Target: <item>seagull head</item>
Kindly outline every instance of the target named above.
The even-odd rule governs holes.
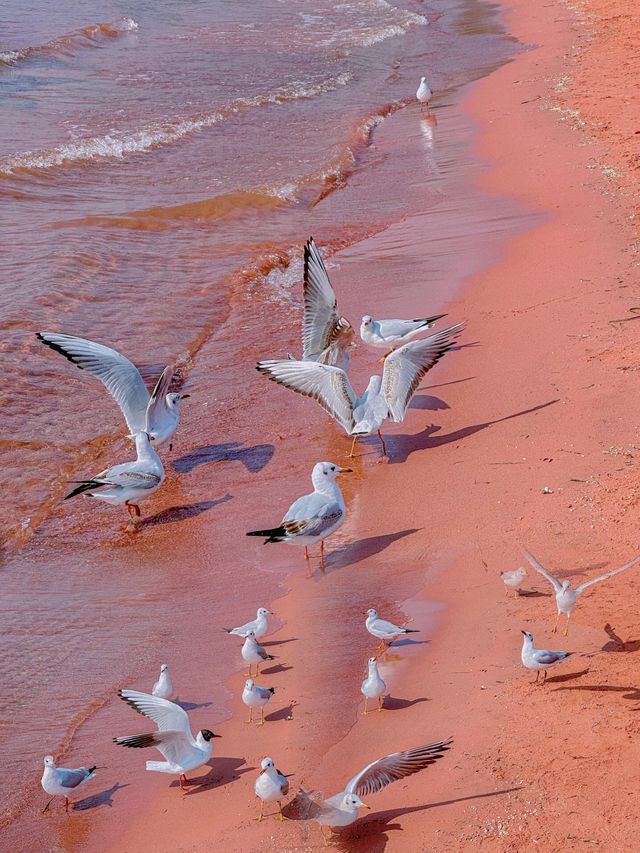
[[[563,592],[568,590],[571,586],[571,581],[569,580],[564,580],[562,583],[562,590]]]
[[[247,679],[245,682],[245,689],[249,690],[250,691],[253,689],[254,685],[254,680],[252,679]]]
[[[522,630],[522,634],[524,635],[526,641],[527,640],[533,642],[533,637],[531,633],[526,631]]]
[[[366,804],[356,795],[351,793],[347,793],[343,798],[342,804],[345,809],[349,811],[356,810],[362,808],[370,809],[370,807]]]
[[[245,639],[253,639],[255,642],[255,633],[252,631],[248,631],[245,636]]]
[[[166,395],[166,401],[168,406],[173,409],[178,408],[180,401],[190,397],[190,394],[186,393],[171,392]]]
[[[375,618],[374,619],[378,617],[378,614],[376,610],[372,608],[371,608],[366,611],[367,618],[371,618]]]
[[[201,729],[200,734],[205,741],[209,742],[212,738],[221,737],[220,735],[215,734],[211,731],[207,729]]]
[[[421,78],[421,84],[425,82],[426,79],[423,75]]]
[[[317,489],[321,489],[327,482],[335,482],[336,477],[340,474],[353,472],[353,468],[348,468],[342,467],[331,462],[319,462],[313,467],[312,478],[312,483]]]
[[[274,763],[272,759],[269,757],[265,757],[261,762],[261,766],[262,772],[274,767]]]
[[[372,325],[373,321],[373,320],[372,316],[368,315],[366,315],[362,317],[361,326],[367,328]]]
[[[48,755],[44,757],[44,766],[47,767],[51,767],[55,766],[55,760],[54,756],[50,755]]]
[[[167,671],[168,670],[168,666],[166,663],[162,663],[160,668],[160,672],[162,673]]]
[[[369,667],[375,666],[377,663],[377,659],[374,655],[373,657],[370,657],[368,661]]]
[[[257,617],[259,618],[271,614],[271,611],[269,611],[265,608],[260,607],[257,611]]]

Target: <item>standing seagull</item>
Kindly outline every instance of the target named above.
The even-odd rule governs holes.
[[[304,253],[304,311],[302,341],[303,345],[302,361],[312,361],[334,366],[342,367],[346,372],[351,364],[350,350],[355,346],[355,333],[349,321],[339,315],[337,307],[337,299],[332,287],[325,266],[314,241],[311,237],[305,246]]]
[[[311,479],[314,489],[313,493],[300,497],[290,507],[278,528],[248,532],[247,536],[257,536],[266,537],[265,544],[271,542],[292,542],[304,545],[305,560],[309,563],[308,546],[320,541],[320,567],[324,572],[324,539],[337,530],[345,519],[346,509],[343,497],[335,478],[340,474],[352,472],[352,468],[343,468],[330,462],[319,462],[314,466]],[[284,362],[291,364],[303,364],[303,362]],[[334,370],[338,368],[326,368]]]
[[[87,768],[68,769],[55,766],[55,759],[51,754],[44,757],[44,769],[41,781],[42,789],[52,797],[43,809],[43,813],[47,811],[54,796],[65,796],[65,809],[68,814],[69,808],[69,794],[88,780],[94,778],[96,765]]]
[[[282,799],[288,795],[289,791],[289,785],[287,776],[279,771],[270,757],[265,757],[261,763],[261,771],[255,782],[254,788],[256,796],[260,799],[260,813],[256,820],[261,821],[264,819],[264,803],[269,802],[278,801],[279,811],[277,818],[282,821],[286,819],[282,812]]]
[[[356,395],[344,370],[337,367],[310,362],[290,360],[283,361],[271,360],[259,362],[256,368],[266,377],[302,395],[314,398],[343,428],[353,439],[350,454],[352,458],[358,436],[377,432],[386,458],[386,448],[379,429],[385,419],[402,423],[410,401],[417,390],[423,377],[455,344],[455,336],[465,327],[462,322],[421,340],[410,342],[399,348],[386,358],[382,376],[372,376],[364,393],[360,396]]]
[[[640,561],[640,554],[621,567],[600,576],[584,582],[574,589],[570,580],[560,581],[548,572],[527,550],[523,548],[523,553],[530,564],[552,584],[555,593],[557,608],[557,617],[552,632],[556,634],[561,614],[566,614],[567,621],[563,636],[568,636],[569,620],[577,606],[577,600],[581,593],[590,586],[632,567]]]
[[[255,637],[254,633],[251,631],[247,633],[245,641],[242,647],[241,653],[244,660],[248,663],[249,667],[248,677],[252,677],[252,664],[256,664],[256,677],[259,673],[259,665],[263,662],[272,660],[275,658],[268,654],[265,648],[257,643]]]
[[[272,613],[266,609],[261,607],[257,610],[256,619],[237,627],[231,628],[224,628],[223,630],[228,633],[237,636],[246,638],[249,632],[253,632],[256,641],[268,633],[267,615]]]
[[[81,484],[65,496],[66,500],[82,493],[114,505],[125,504],[131,517],[140,516],[139,502],[149,497],[156,492],[164,480],[165,474],[161,460],[151,444],[149,434],[145,432],[138,432],[135,437],[137,457],[135,462],[123,463],[101,472],[89,480],[73,481]]]
[[[363,681],[361,687],[361,691],[365,698],[365,702],[363,714],[368,715],[368,699],[378,699],[378,711],[383,711],[384,696],[386,689],[386,685],[381,676],[378,669],[376,657],[371,657],[368,662],[368,675]]]
[[[242,702],[249,708],[250,716],[246,723],[253,723],[253,707],[259,707],[261,712],[261,718],[258,724],[260,726],[264,725],[264,707],[270,700],[275,692],[275,688],[266,688],[256,685],[253,679],[247,679],[242,694]]]
[[[164,699],[171,699],[174,692],[174,690],[172,682],[168,672],[168,665],[164,662],[161,666],[159,679],[155,683],[152,690],[152,695]]]
[[[518,569],[505,571],[500,573],[500,576],[506,588],[506,593],[507,595],[510,589],[514,589],[519,596],[519,588],[523,582],[527,574],[526,569],[523,567],[516,568]]]
[[[138,369],[127,358],[115,350],[95,342],[74,336],[39,331],[35,336],[43,343],[64,356],[81,369],[86,370],[101,381],[119,406],[124,416],[131,434],[147,431],[152,441],[160,445],[171,439],[178,425],[180,401],[191,395],[180,393],[168,393],[174,374],[173,366],[166,366],[150,396]]]
[[[191,732],[188,715],[180,706],[170,701],[141,692],[130,690],[119,690],[117,694],[136,711],[154,721],[158,727],[158,732],[114,738],[114,742],[122,746],[132,748],[144,748],[155,746],[165,758],[165,761],[146,761],[146,770],[179,775],[180,789],[187,781],[186,772],[197,769],[208,762],[212,754],[212,738],[220,736],[207,729],[201,729],[195,739]]]
[[[381,364],[392,353],[399,344],[406,342],[421,332],[433,327],[436,321],[446,316],[446,313],[430,317],[410,320],[393,319],[383,320],[376,320],[369,315],[365,315],[362,319],[360,330],[360,335],[363,341],[371,346],[386,349],[385,355],[380,359]]]
[[[416,97],[418,101],[422,104],[427,105],[432,97],[433,93],[426,81],[424,75],[421,79],[419,86],[416,92]]]
[[[308,818],[314,819],[320,824],[326,846],[327,838],[324,834],[323,826],[339,829],[350,825],[358,819],[358,808],[371,808],[361,801],[360,796],[376,793],[393,782],[419,772],[439,760],[450,747],[453,740],[444,741],[391,754],[371,763],[350,780],[343,791],[325,800],[302,789],[297,801],[305,811]]]
[[[382,650],[396,638],[400,635],[419,632],[419,629],[410,629],[398,626],[386,620],[380,618],[376,610],[372,608],[367,611],[367,617],[365,621],[365,627],[373,636],[381,640],[379,648]]]
[[[562,662],[571,656],[572,652],[546,650],[536,648],[533,644],[533,637],[531,633],[522,630],[524,637],[521,653],[521,659],[524,666],[529,669],[537,671],[536,679],[534,683],[538,683],[539,671],[544,669],[544,674],[542,684],[546,682],[547,669],[552,667]]]

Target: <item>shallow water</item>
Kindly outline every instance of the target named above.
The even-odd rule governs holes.
[[[214,620],[247,619],[243,602],[274,594],[273,584],[291,570],[290,554],[275,579],[255,571],[260,566],[229,539],[244,528],[243,507],[255,505],[261,478],[275,478],[294,495],[309,459],[305,439],[324,449],[311,454],[342,453],[342,438],[320,418],[311,437],[302,432],[308,407],[291,407],[281,430],[283,397],[250,370],[255,358],[297,351],[300,310],[301,246],[311,233],[332,256],[328,261],[344,313],[356,322],[365,296],[374,292],[380,314],[393,313],[399,297],[408,310],[436,312],[468,275],[492,257],[500,233],[513,227],[514,211],[472,190],[478,166],[468,147],[473,130],[456,105],[461,87],[505,60],[515,48],[501,33],[489,5],[446,0],[395,7],[381,0],[338,3],[267,0],[261,4],[180,2],[30,4],[4,12],[0,51],[0,220],[4,241],[0,290],[4,384],[0,513],[4,550],[0,676],[3,684],[0,728],[5,770],[29,781],[0,793],[11,832],[41,832],[29,823],[40,760],[45,751],[68,749],[81,761],[120,710],[102,706],[124,682],[154,671],[160,656],[179,661],[185,683],[196,683],[203,652],[192,653],[193,635]],[[71,475],[90,473],[130,453],[118,410],[96,383],[33,339],[38,328],[77,334],[111,344],[132,358],[151,380],[170,359],[195,388],[172,458],[170,477],[138,538],[123,533],[118,513],[89,501],[60,504]],[[432,116],[425,116],[411,99],[423,72],[439,93]],[[86,849],[95,827],[85,815],[58,844]],[[227,698],[222,689],[206,721],[224,718]],[[208,652],[223,654],[218,626],[207,639]],[[211,534],[193,539],[196,521],[210,518]],[[353,370],[353,381],[364,385],[372,359]],[[110,771],[127,767],[126,757],[112,749]],[[283,458],[284,437],[294,438],[302,436]],[[246,387],[259,401],[248,414]],[[204,685],[193,702],[211,699]],[[235,664],[224,660],[218,680]]]

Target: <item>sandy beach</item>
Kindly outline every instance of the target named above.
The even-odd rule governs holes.
[[[418,192],[404,215],[382,230],[355,227],[359,238],[334,245],[328,262],[342,311],[352,319],[372,297],[381,316],[421,316],[425,299],[422,270],[430,269],[429,310],[467,321],[462,344],[428,375],[404,424],[384,426],[392,462],[383,466],[375,440],[362,441],[353,472],[342,478],[349,518],[330,544],[326,571],[307,579],[300,549],[245,539],[245,531],[275,525],[291,500],[306,490],[312,464],[322,458],[345,464],[350,441],[310,402],[246,373],[244,392],[256,397],[251,421],[236,391],[239,364],[228,343],[261,323],[279,353],[297,349],[299,309],[273,302],[263,290],[235,291],[225,306],[225,327],[207,337],[187,368],[199,400],[185,421],[168,480],[136,537],[120,531],[109,546],[88,530],[93,508],[82,504],[62,522],[62,512],[35,537],[22,565],[28,578],[40,577],[54,523],[60,559],[91,561],[91,570],[110,579],[96,593],[105,609],[123,607],[134,625],[138,608],[156,608],[163,627],[150,642],[143,625],[122,647],[108,644],[95,657],[97,682],[124,655],[131,688],[149,690],[160,660],[170,659],[179,698],[188,703],[194,727],[208,726],[220,735],[210,767],[199,772],[185,795],[168,776],[144,773],[143,754],[105,747],[108,782],[66,821],[64,814],[40,816],[42,794],[35,780],[22,797],[20,817],[2,830],[13,849],[141,851],[306,851],[323,849],[318,826],[295,819],[258,823],[253,783],[263,756],[271,755],[293,785],[334,793],[366,762],[400,749],[453,736],[454,747],[437,765],[368,799],[373,810],[334,842],[344,851],[498,851],[635,850],[636,687],[633,664],[640,647],[635,603],[640,581],[634,569],[585,593],[566,637],[550,634],[556,613],[549,583],[530,569],[521,596],[506,596],[498,572],[523,564],[522,545],[559,576],[580,582],[630,560],[637,553],[635,459],[638,450],[634,400],[639,348],[635,336],[637,101],[632,60],[621,62],[637,12],[624,0],[533,4],[502,0],[498,23],[521,45],[510,61],[463,88],[461,104],[436,111],[435,144],[449,132],[463,177],[427,156],[424,181],[443,186],[447,203],[420,209]],[[276,689],[263,729],[246,724],[240,644],[221,629],[248,619],[261,604],[276,613],[266,645],[275,658],[258,682]],[[367,607],[420,631],[392,647],[379,664],[389,692],[383,712],[363,716],[359,687],[374,644],[363,628]],[[61,746],[83,763],[99,738],[142,731],[142,723],[106,688]],[[530,630],[541,645],[575,653],[538,688],[520,664],[521,630]],[[416,149],[414,105],[387,118],[375,136],[375,155],[391,159]],[[239,351],[247,365],[270,353],[250,337]],[[91,559],[73,554],[74,536],[81,534]],[[132,571],[145,582],[129,595],[126,580]],[[369,364],[354,369],[355,383],[365,384]],[[28,811],[28,845],[20,847]],[[266,238],[255,257],[270,252]]]

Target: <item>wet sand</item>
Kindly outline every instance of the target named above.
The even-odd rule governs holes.
[[[635,576],[629,572],[584,597],[565,645],[579,654],[551,676],[545,690],[532,687],[519,662],[521,627],[546,644],[554,611],[546,583],[530,574],[526,585],[543,595],[506,599],[497,572],[520,564],[519,543],[527,545],[545,564],[583,578],[628,560],[635,552],[634,422],[634,323],[610,324],[632,308],[628,212],[595,167],[607,153],[542,106],[574,38],[571,15],[560,5],[535,9],[507,1],[507,24],[521,40],[542,45],[472,87],[464,106],[478,126],[477,157],[490,164],[478,183],[520,232],[502,244],[499,262],[494,233],[487,259],[494,261],[447,306],[451,319],[467,318],[466,344],[433,372],[406,424],[388,430],[392,464],[379,466],[376,443],[366,442],[354,474],[343,481],[350,517],[333,543],[326,575],[306,580],[299,550],[244,541],[244,530],[277,522],[281,508],[305,488],[310,462],[303,419],[275,428],[283,401],[314,415],[312,402],[293,400],[256,377],[250,388],[269,400],[263,431],[245,422],[232,394],[222,397],[226,364],[224,334],[214,341],[193,378],[215,415],[185,431],[185,445],[210,449],[178,458],[179,479],[170,480],[154,521],[139,533],[136,571],[149,573],[148,592],[129,605],[152,607],[174,587],[176,603],[155,653],[131,661],[132,676],[169,656],[180,663],[174,677],[180,697],[194,703],[193,726],[209,725],[222,735],[210,772],[183,797],[166,777],[143,772],[144,756],[112,750],[105,764],[118,767],[125,790],[102,794],[99,844],[96,840],[96,811],[47,818],[46,828],[65,849],[164,850],[307,850],[322,846],[317,827],[292,822],[257,824],[252,789],[260,758],[269,753],[294,782],[332,793],[367,761],[400,748],[453,735],[456,747],[436,768],[370,798],[375,811],[339,842],[344,850],[567,850],[595,841],[617,850],[634,850],[634,722],[628,715],[640,698],[633,679]],[[259,682],[277,688],[263,729],[249,728],[239,696],[243,681],[238,642],[221,634],[221,623],[243,621],[259,603],[270,604],[284,624],[269,650],[279,658]],[[420,241],[426,222],[419,214],[337,255],[336,282],[361,282],[343,302],[348,317],[362,304],[371,259],[404,254],[404,272],[421,268],[434,245]],[[358,687],[373,645],[363,628],[363,610],[373,605],[390,618],[422,628],[416,643],[393,649],[382,665],[391,696],[388,711],[361,718]],[[74,756],[84,759],[99,733],[129,734],[143,729],[142,721],[112,700],[86,721],[74,743]],[[319,418],[312,439],[324,457],[342,461],[350,442]],[[408,314],[425,302],[420,289],[404,289]],[[86,506],[66,530],[69,542],[92,514]],[[392,289],[377,290],[376,305],[397,305]],[[202,623],[200,599],[210,601],[211,623]],[[223,723],[220,710],[232,694],[232,719]],[[218,435],[233,435],[237,445],[220,447]],[[225,653],[238,651],[235,673]],[[186,695],[182,685],[198,685],[198,695]],[[279,582],[284,596],[273,602],[273,589]]]

